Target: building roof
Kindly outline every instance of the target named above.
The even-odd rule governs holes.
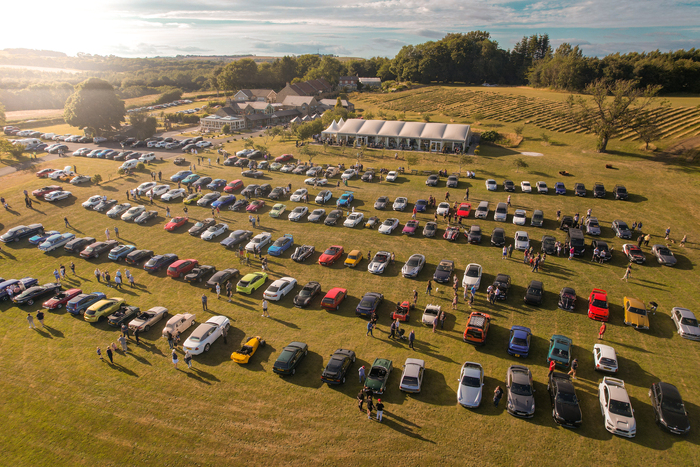
[[[465,142],[470,132],[470,125],[434,123],[411,122],[375,120],[350,119],[345,122],[338,121],[338,135],[391,137],[454,142]]]
[[[400,133],[402,129],[406,122],[400,121],[386,121],[385,123],[379,131],[377,135],[380,136],[390,137],[394,137]]]
[[[406,122],[399,133],[399,138],[409,138],[416,139],[420,138],[422,132],[425,125],[425,123],[417,122]]]
[[[270,114],[249,114],[251,115],[246,115],[246,118],[253,121],[270,119],[272,115]]]
[[[356,76],[342,76],[338,78],[340,79],[338,80],[345,81],[358,81],[358,77]]]
[[[282,103],[283,105],[296,106],[300,106],[303,104],[311,105],[312,101],[314,100],[314,96],[286,96]]]
[[[293,118],[290,122],[291,123],[301,123],[302,119],[297,116],[298,117]]]
[[[384,120],[365,120],[361,126],[356,133],[359,136],[374,136],[378,135],[378,134],[385,122]]]
[[[322,105],[326,105],[331,107],[335,107],[337,100],[335,99],[321,99],[317,101]],[[347,100],[341,100],[341,104],[343,107],[347,107],[349,103]]]
[[[299,116],[303,115],[296,109],[289,109],[287,110],[275,110],[275,111],[272,115],[272,117],[281,118],[281,117],[294,116]]]
[[[239,91],[250,97],[267,97],[270,93],[274,93],[275,92],[271,89],[242,89]]]
[[[261,110],[267,109],[267,107],[272,105],[266,102],[256,101],[252,101],[250,102],[246,102],[245,104],[246,108],[248,105],[254,109]]]

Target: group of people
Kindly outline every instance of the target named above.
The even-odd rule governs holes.
[[[359,392],[357,396],[359,412],[364,413],[363,406],[366,402],[366,411],[368,420],[372,420],[372,413],[376,408],[376,421],[381,422],[383,418],[384,405],[381,398],[377,399],[376,405],[373,400],[373,391],[367,388],[365,388]],[[360,369],[360,382],[364,384],[364,372],[365,368],[363,365]]]
[[[111,275],[107,270],[101,271],[97,267],[94,272],[95,277],[99,283],[100,282],[104,281],[107,286],[111,288]],[[123,279],[121,271],[118,268],[115,274],[114,281],[115,283],[114,288],[122,289]],[[125,270],[124,275],[129,282],[131,287],[133,288],[135,284],[135,280],[133,276],[129,270]]]

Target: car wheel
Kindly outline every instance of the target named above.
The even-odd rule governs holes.
[[[356,359],[355,355],[354,357],[353,355],[352,362],[355,363]]]
[[[196,321],[193,319],[190,324],[190,326],[192,326],[196,324]]]
[[[179,279],[183,278],[182,277],[182,273],[179,273],[177,277]]]
[[[296,371],[296,369],[292,369],[291,375],[294,375]]]
[[[342,379],[342,383],[343,385],[346,381],[346,379],[344,376]]]
[[[58,304],[57,307],[57,309],[61,309],[63,305],[62,304]]]
[[[305,350],[304,355],[305,357],[308,353],[308,350]]]
[[[34,301],[32,300],[30,300],[26,303],[31,306],[32,304],[33,306]]]
[[[264,340],[260,340],[260,347],[265,347],[266,343],[266,341]]]
[[[150,326],[148,325],[144,328],[144,332],[147,332],[145,333],[149,332],[150,328]]]
[[[210,348],[210,344],[206,344],[204,350],[206,352],[208,352]]]

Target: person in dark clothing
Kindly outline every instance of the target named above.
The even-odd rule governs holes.
[[[409,348],[415,350],[414,345],[415,338],[415,334],[414,330],[411,330],[409,334]]]
[[[360,391],[357,396],[358,406],[360,412],[363,412],[363,406],[365,399],[365,395],[363,391]]]
[[[371,415],[374,408],[374,404],[372,398],[368,398],[367,401],[367,418],[370,419],[371,419]]]
[[[140,343],[139,336],[139,330],[135,328],[133,334],[137,345],[141,344]]]
[[[115,363],[113,361],[113,353],[112,349],[108,346],[106,352],[107,355],[109,359],[111,364]]]
[[[376,404],[377,414],[377,421],[380,422],[382,421],[383,416],[384,404],[383,404],[381,399],[378,399],[377,406]]]
[[[208,311],[207,302],[207,297],[204,293],[201,298],[203,309],[203,311]]]
[[[121,327],[121,332],[125,337],[129,338],[129,329],[127,325],[126,324],[122,324]]]
[[[500,386],[497,386],[497,387],[494,392],[494,396],[493,401],[495,407],[499,407],[498,406],[503,394],[503,391]]]
[[[225,327],[223,327],[222,331],[222,335],[224,342],[224,344],[227,344],[227,328]]]

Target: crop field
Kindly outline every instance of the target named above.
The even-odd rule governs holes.
[[[575,123],[567,115],[567,103],[561,98],[569,94],[510,87],[511,92],[473,87],[448,87],[432,86],[388,94],[355,94],[358,98],[357,106],[366,103],[382,109],[397,112],[436,113],[453,118],[457,121],[473,122],[475,118],[515,124],[530,124],[549,131],[578,134],[587,132]],[[661,111],[661,119],[662,139],[687,138],[700,135],[700,109],[685,99],[670,98],[671,106]],[[639,139],[633,131],[621,134],[621,140],[637,141]]]
[[[426,188],[424,175],[402,175],[395,183],[350,181],[348,187],[332,185],[331,210],[342,191],[355,191],[355,212],[400,219],[400,228],[388,237],[370,229],[288,222],[286,214],[299,204],[287,200],[285,217],[270,218],[271,199],[259,213],[260,223],[253,230],[246,214],[223,210],[220,218],[232,229],[272,232],[273,240],[287,233],[294,235],[294,245],[313,244],[317,253],[304,264],[290,260],[292,249],[269,261],[271,279],[252,295],[234,294],[232,304],[200,286],[131,268],[137,287],[116,290],[94,280],[93,270],[124,271],[125,266],[102,257],[89,261],[58,252],[44,255],[26,241],[0,245],[0,276],[7,278],[31,276],[50,283],[53,269],[75,262],[77,276],[69,274],[63,285],[123,298],[144,310],[154,306],[167,306],[170,315],[191,311],[199,322],[220,314],[232,319],[227,344],[219,339],[207,353],[195,357],[192,371],[181,360],[177,370],[172,366],[167,342],[160,337],[163,322],[142,336],[143,346],[129,345],[129,354],[116,353],[114,366],[98,359],[95,349],[116,341],[119,332],[105,323],[90,324],[61,310],[46,313],[47,329],[27,330],[26,311],[35,312],[42,305],[20,308],[0,301],[0,366],[4,421],[0,442],[7,465],[209,465],[213,464],[334,465],[474,465],[555,465],[566,455],[572,465],[696,465],[700,412],[698,344],[679,338],[669,314],[672,306],[684,306],[700,314],[700,293],[697,289],[699,200],[696,168],[636,153],[629,142],[611,142],[612,155],[592,154],[593,138],[588,135],[562,135],[562,144],[545,147],[528,131],[518,151],[544,153],[542,157],[524,157],[516,151],[486,145],[468,168],[476,172],[476,179],[460,178],[459,189],[449,189],[451,202],[461,201],[467,187],[474,207],[483,199],[493,204],[508,198],[500,186],[504,179],[567,183],[567,196],[514,193],[507,223],[465,218],[463,226],[479,223],[485,235],[480,245],[468,245],[463,235],[453,244],[441,238],[447,224],[440,218],[437,238],[401,235],[416,200],[432,194],[441,202],[446,191],[444,178],[436,188]],[[189,206],[190,223],[172,234],[163,230],[166,204],[174,216],[183,214],[182,203],[153,203],[160,217],[141,227],[80,207],[89,196],[101,193],[125,203],[125,191],[151,179],[144,173],[119,178],[114,161],[69,158],[39,163],[30,170],[2,177],[1,195],[11,206],[0,218],[0,230],[38,222],[51,229],[104,239],[105,228],[119,227],[120,241],[163,254],[171,252],[222,269],[233,266],[245,273],[261,269],[258,259],[245,266],[216,240],[208,243],[185,232],[198,220],[211,216],[210,208]],[[496,227],[505,227],[508,244],[516,230],[528,231],[536,252],[545,233],[564,241],[563,232],[557,229],[556,212],[584,215],[589,207],[603,226],[602,239],[614,246],[613,260],[603,265],[590,262],[590,236],[586,254],[569,262],[565,257],[548,257],[538,274],[523,264],[521,251],[503,261],[500,249],[489,245],[489,233]],[[587,299],[592,288],[604,288],[609,292],[611,317],[604,342],[616,349],[638,423],[637,437],[629,441],[606,432],[595,393],[602,376],[593,371],[592,351],[600,324],[586,317]],[[573,338],[573,356],[580,360],[576,389],[583,414],[583,427],[574,431],[554,425],[546,386],[548,341],[554,333]],[[670,226],[677,267],[661,267],[645,246],[646,264],[634,267],[630,282],[620,281],[627,262],[609,225],[613,220],[642,221],[654,244],[663,242],[663,231]],[[261,317],[262,292],[273,280],[285,276],[297,278],[296,294],[307,281],[320,281],[324,293],[336,285],[349,290],[338,311],[322,311],[318,297],[308,309],[294,308],[291,295],[270,306],[271,319]],[[55,204],[36,199],[33,210],[24,207],[22,192],[50,184],[33,174],[41,168],[71,164],[85,174],[101,173],[104,183],[70,188],[75,196]],[[693,429],[686,438],[663,433],[655,424],[647,390],[659,379],[676,385],[684,398]],[[382,398],[386,405],[383,424],[369,419],[356,408],[357,369],[379,357],[391,359],[395,368]],[[496,385],[504,387],[507,368],[522,363],[533,371],[537,412],[532,420],[517,419],[505,411],[505,397],[497,408],[490,402]],[[472,310],[460,299],[456,310],[451,310],[451,286],[434,284],[432,297],[424,291],[440,259],[454,259],[460,283],[467,263],[481,263],[485,273]],[[315,262],[328,245],[342,245],[346,253],[353,249],[394,252],[397,260],[383,275],[368,274],[366,258],[353,270],[339,263],[324,268]],[[482,407],[468,411],[455,402],[460,367],[466,360],[482,363],[486,375]],[[416,350],[387,338],[394,304],[410,297],[414,289],[419,292],[418,305],[403,328],[416,331]],[[319,377],[331,353],[338,348],[354,349],[358,357],[345,384],[333,388],[322,384]],[[638,332],[623,324],[623,296],[660,303],[648,331]],[[272,373],[272,365],[284,346],[293,340],[308,343],[309,353],[294,376],[282,378]],[[476,348],[461,341],[470,310],[489,313],[494,318],[485,346]],[[407,395],[397,389],[406,357],[425,359],[427,368],[421,394]],[[573,182],[603,183],[609,192],[619,182],[631,193],[629,201],[574,197]],[[366,320],[355,316],[355,308],[366,291],[384,293],[374,337],[366,336]],[[508,356],[505,349],[511,325],[529,326],[533,332],[532,354],[524,360]],[[394,169],[406,165],[409,154],[367,150],[360,161],[367,167]],[[261,335],[269,344],[254,355],[248,365],[236,365],[229,357],[248,336]],[[488,305],[484,291],[498,273],[510,274],[513,285],[507,301]],[[418,154],[410,169],[458,171],[454,156]],[[356,150],[314,147],[316,164],[355,163]],[[515,208],[545,211],[544,228],[514,227],[511,214]],[[444,329],[432,330],[420,324],[421,312],[431,302],[448,312]],[[301,188],[305,176],[269,172],[260,182],[244,178],[244,182]],[[403,212],[375,211],[372,204],[380,195],[409,197],[409,207]],[[544,282],[546,292],[542,307],[525,306],[522,296],[533,278]],[[413,253],[425,254],[428,262],[416,280],[403,278],[399,270]],[[197,166],[198,174],[230,180],[240,178],[241,169],[214,164]],[[557,309],[557,295],[563,286],[574,287],[579,297],[574,313]],[[165,159],[148,168],[162,172],[164,181],[182,168]],[[277,140],[268,144],[273,156],[296,152],[293,144]],[[500,190],[488,193],[483,184],[488,177],[498,180]],[[422,226],[433,217],[433,209],[417,214]],[[201,294],[209,296],[209,312],[201,311]],[[516,172],[516,158],[524,158],[529,166]],[[241,141],[226,144],[229,152],[242,149]],[[685,249],[677,244],[686,232],[690,237]],[[573,175],[562,179],[556,172],[564,168]],[[312,199],[321,189],[308,186]]]

